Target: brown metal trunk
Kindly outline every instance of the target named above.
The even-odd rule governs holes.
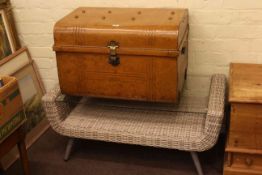
[[[186,72],[187,66],[188,11],[184,9],[152,9],[118,8],[79,8],[56,23],[54,30],[54,37],[55,41],[54,48],[56,54],[60,86],[63,93],[72,95],[139,100],[147,101],[170,102],[176,103],[179,98],[179,94],[182,90]]]

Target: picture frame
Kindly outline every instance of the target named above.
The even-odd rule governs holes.
[[[36,66],[27,48],[23,47],[11,55],[0,61],[0,75],[8,75],[13,76],[17,78],[19,87],[23,102],[25,112],[27,119],[25,124],[25,128],[27,133],[26,140],[26,146],[27,148],[31,146],[49,127],[49,123],[45,117],[45,113],[41,101],[42,96],[46,93],[45,89]],[[10,153],[3,157],[2,162],[4,169],[6,169],[12,165],[18,157],[18,151],[15,147]]]
[[[4,10],[6,14],[7,19],[10,25],[10,30],[12,34],[14,42],[15,48],[15,50],[17,50],[21,48],[21,46],[20,42],[16,28],[15,22],[14,21],[13,10],[12,10],[13,8],[11,4],[10,0],[2,0],[2,1],[0,0],[0,9]]]
[[[37,125],[37,123],[41,121],[44,117],[44,112],[41,106],[41,98],[45,93],[45,89],[39,75],[34,62],[31,57],[27,48],[23,47],[16,52],[12,55],[8,57],[4,60],[0,61],[0,75],[8,75],[16,77],[18,80],[19,87],[23,101],[25,111],[27,118],[27,130],[28,132]]]
[[[4,9],[0,9],[0,44],[0,60],[1,60],[5,58],[15,52],[16,48],[14,39],[13,35],[9,21],[7,17],[6,11]]]

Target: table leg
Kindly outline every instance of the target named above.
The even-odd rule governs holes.
[[[30,175],[29,166],[27,151],[26,149],[25,142],[26,141],[22,140],[17,143],[20,156],[21,162],[22,162],[22,166],[24,171],[24,175]]]
[[[0,175],[2,175],[4,171],[4,169],[0,160]]]

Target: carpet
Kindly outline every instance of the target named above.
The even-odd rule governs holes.
[[[72,153],[69,160],[65,162],[63,159],[64,153],[68,138],[67,138],[56,133],[50,128],[29,150],[30,171],[32,175],[197,175],[193,162],[189,153],[181,151],[148,147],[101,142],[100,141],[82,140],[76,140]],[[208,151],[199,154],[205,175],[222,175],[222,170],[224,147],[224,137],[221,137],[215,147]],[[22,174],[22,170],[20,160],[19,160],[5,172],[5,175],[17,175]]]

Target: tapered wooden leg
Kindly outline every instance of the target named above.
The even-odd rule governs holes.
[[[69,158],[70,154],[71,153],[74,142],[74,138],[69,138],[66,149],[64,157],[64,159],[66,162]]]
[[[20,158],[21,160],[24,173],[24,175],[30,175],[29,166],[28,157],[26,148],[24,140],[22,140],[17,143],[20,156]]]
[[[192,158],[197,171],[198,175],[204,175],[203,172],[201,165],[199,160],[198,155],[196,152],[191,152],[190,151],[191,155]]]

